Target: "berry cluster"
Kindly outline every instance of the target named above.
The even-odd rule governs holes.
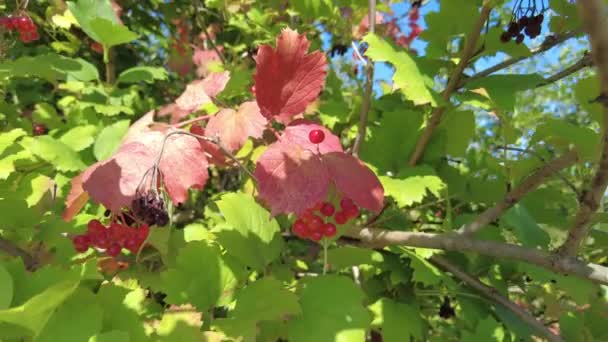
[[[392,20],[388,22],[386,32],[387,36],[391,37],[397,45],[408,49],[412,42],[422,33],[423,29],[418,23],[420,16],[419,7],[420,9],[420,2],[414,2],[408,14],[408,25],[410,29],[409,34],[405,35],[402,33],[397,23],[397,18],[393,18]]]
[[[33,123],[33,135],[35,136],[46,135],[48,132],[48,128],[43,124],[39,123],[35,123],[34,125]]]
[[[91,220],[88,224],[86,233],[73,237],[72,241],[75,249],[80,253],[87,251],[90,247],[103,249],[108,256],[115,257],[119,255],[124,248],[135,254],[139,251],[144,242],[147,238],[149,233],[149,228],[146,224],[136,229],[120,223],[113,222],[107,227],[97,220]]]
[[[165,208],[164,201],[156,191],[149,191],[143,194],[139,193],[137,196],[132,202],[131,208],[133,215],[149,225],[166,226],[169,222],[169,216]]]
[[[12,31],[15,30],[19,32],[19,37],[22,42],[26,43],[40,39],[37,27],[30,17],[24,16],[10,16],[0,18],[0,26],[1,26],[8,31]]]
[[[544,19],[544,14],[539,14],[531,17],[524,16],[515,21],[510,22],[507,30],[501,34],[500,38],[503,43],[509,42],[513,37],[517,44],[521,44],[525,38],[524,34],[531,38],[534,38],[540,35],[541,31],[541,26]],[[520,33],[523,31],[525,33]]]
[[[336,212],[336,208],[332,203],[326,202],[320,203],[309,209],[295,221],[292,227],[292,232],[301,239],[308,239],[318,242],[324,237],[329,238],[334,237],[337,231],[336,224],[342,225],[355,218],[359,217],[360,212],[358,207],[351,199],[343,198],[340,202],[340,210]],[[336,223],[329,222],[333,220]]]

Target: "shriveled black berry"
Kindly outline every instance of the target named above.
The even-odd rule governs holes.
[[[454,316],[455,316],[455,312],[452,306],[451,305],[450,300],[448,297],[444,297],[444,300],[440,307],[439,312],[439,316],[443,318],[444,319],[448,319]]]
[[[525,28],[530,22],[528,17],[526,16],[522,16],[518,21],[519,26],[523,28]]]
[[[517,44],[521,44],[523,42],[524,38],[524,34],[520,33],[519,33],[516,38],[516,42]]]
[[[500,36],[500,38],[501,42],[506,43],[511,40],[511,36],[510,33],[505,31]]]
[[[519,26],[518,23],[514,22],[511,22],[509,25],[508,30],[509,34],[513,37],[517,36],[517,34],[521,31],[522,27]]]
[[[169,217],[165,207],[163,199],[155,192],[149,191],[144,194],[140,194],[133,200],[131,208],[133,213],[135,216],[149,225],[165,226],[169,221]]]

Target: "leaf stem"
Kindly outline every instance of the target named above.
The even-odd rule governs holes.
[[[322,241],[323,249],[323,275],[327,275],[326,274],[328,270],[328,250],[329,240],[328,242],[327,238],[323,238],[323,243]]]

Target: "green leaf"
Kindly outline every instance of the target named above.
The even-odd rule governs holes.
[[[339,270],[348,267],[361,265],[365,264],[369,265],[380,264],[384,261],[384,259],[381,253],[370,249],[360,248],[349,246],[343,246],[341,247],[333,248],[328,251],[328,261],[332,269]]]
[[[201,332],[201,321],[194,318],[192,312],[165,311],[161,320],[155,330],[159,338],[158,341],[164,341],[168,342],[177,341],[206,341],[203,336],[203,332]]]
[[[440,2],[440,12],[431,12],[425,15],[424,19],[426,23],[431,29],[423,31],[420,37],[429,43],[426,49],[426,54],[432,58],[444,58],[448,49],[456,36],[463,36],[471,31],[476,21],[479,16],[479,12],[477,4],[468,0],[451,0]]]
[[[289,336],[288,340],[293,342],[308,341],[314,342],[321,341],[335,341],[340,342],[365,341],[366,332],[369,328],[371,321],[371,316],[363,304],[364,296],[362,291],[350,278],[334,275],[327,275],[308,279],[303,284],[300,299],[300,304],[302,308],[302,315],[289,322]]]
[[[130,337],[128,333],[124,331],[114,330],[106,332],[91,337],[87,342],[130,342]]]
[[[2,155],[7,148],[12,145],[15,141],[21,137],[26,135],[26,133],[23,129],[19,128],[17,128],[10,131],[1,133],[0,136],[0,155]]]
[[[99,42],[100,42],[92,26],[91,22],[97,18],[102,18],[107,20],[114,24],[119,24],[118,19],[109,0],[79,0],[75,2],[68,1],[67,4],[70,11],[73,15],[84,32],[90,37]]]
[[[31,153],[55,166],[58,171],[78,171],[86,168],[86,164],[84,164],[77,153],[67,145],[49,136],[39,136],[35,138],[27,137],[21,141],[22,146],[30,151]]]
[[[57,308],[50,319],[41,332],[36,341],[43,342],[52,342],[56,341],[69,342],[77,342],[86,341],[92,336],[100,332],[102,325],[103,310],[100,304],[96,302],[96,298],[89,290],[79,289]]]
[[[17,59],[0,63],[0,77],[25,77],[29,76],[42,78],[50,82],[54,82],[58,80],[71,80],[90,81],[99,79],[99,75],[95,66],[80,58],[74,59],[51,53],[44,55],[39,55],[31,57],[21,57]]]
[[[266,277],[252,283],[248,286],[238,292],[236,298],[236,305],[234,311],[230,313],[230,317],[245,319],[251,319],[255,321],[280,320],[286,315],[298,315],[301,311],[297,296],[292,292],[286,290],[278,280],[270,277]]]
[[[115,23],[109,20],[102,18],[96,18],[90,21],[91,29],[97,38],[94,38],[107,48],[127,43],[139,38],[137,34],[131,31],[124,25]]]
[[[13,297],[13,281],[11,275],[1,263],[0,265],[0,310],[6,309],[10,307]]]
[[[122,72],[117,79],[117,83],[136,83],[141,82],[154,83],[155,80],[163,80],[167,79],[167,73],[165,69],[160,67],[153,67],[141,66],[139,67],[133,67]]]
[[[446,186],[430,167],[426,166],[420,166],[413,168],[405,169],[395,177],[381,176],[379,178],[385,190],[385,195],[393,197],[400,207],[404,207],[411,206],[412,204],[421,202],[427,194],[427,191],[437,197],[440,197],[440,192]]]
[[[431,77],[424,75],[417,65],[415,60],[405,51],[399,51],[387,41],[373,34],[368,34],[363,39],[369,46],[365,54],[375,62],[389,62],[394,66],[395,72],[393,76],[394,88],[401,89],[405,95],[407,99],[413,101],[415,105],[420,105],[429,103],[436,107],[438,98],[432,89],[433,81]]]
[[[512,74],[508,75],[493,75],[473,80],[465,84],[465,88],[473,90],[478,89],[484,89],[486,94],[483,94],[493,101],[497,108],[503,111],[512,111],[514,107],[517,92],[535,88],[538,85],[542,83],[544,79],[538,74]]]
[[[132,303],[130,305],[128,296],[133,292],[128,289],[111,284],[105,284],[101,286],[97,295],[98,299],[98,303],[102,304],[103,308],[103,331],[110,330],[117,330],[129,333],[129,342],[145,342],[150,340],[146,335],[144,328],[144,322],[143,317],[140,317],[136,309],[134,309]]]
[[[118,149],[123,138],[129,129],[130,121],[128,120],[122,120],[116,122],[109,126],[103,128],[97,137],[93,148],[93,152],[97,160],[101,161],[109,158]]]
[[[0,311],[0,322],[11,323],[28,329],[36,336],[40,333],[57,307],[74,292],[80,281],[68,280],[54,285],[25,302],[23,305]]]
[[[97,131],[97,127],[90,125],[84,126],[78,126],[73,128],[64,134],[59,138],[59,141],[66,145],[71,147],[75,151],[81,151],[85,149],[91,145],[95,140],[94,136]]]
[[[419,255],[416,251],[412,251],[407,249],[403,249],[403,250],[410,260],[410,267],[414,271],[413,276],[413,280],[421,283],[426,286],[436,285],[440,283],[445,277],[442,272],[424,258],[426,257]]]
[[[218,248],[210,246],[203,242],[191,242],[180,250],[176,260],[176,265],[161,273],[161,277],[163,281],[163,289],[167,296],[166,302],[177,304],[191,303],[201,311],[205,311],[220,301],[223,296],[230,297],[230,293],[237,282],[234,274],[222,258]]]
[[[404,167],[405,162],[412,152],[419,136],[419,130],[423,121],[423,112],[405,109],[403,110],[396,110],[382,113],[382,117],[379,125],[370,125],[368,138],[366,140],[361,149],[361,158],[382,171],[389,171],[396,172]],[[396,106],[404,104],[402,103],[395,103]],[[382,154],[377,152],[382,150]]]
[[[316,20],[320,17],[328,17],[332,14],[333,6],[333,2],[328,0],[296,0],[291,3],[294,9],[301,14],[303,18],[309,19]]]
[[[517,204],[510,209],[502,216],[501,220],[514,229],[516,235],[524,246],[547,247],[550,241],[549,235],[543,230],[539,226],[524,206],[520,204]]]
[[[531,142],[536,143],[541,140],[551,144],[557,147],[562,151],[566,151],[573,147],[575,148],[581,158],[588,161],[594,161],[599,158],[600,146],[600,138],[599,134],[589,127],[575,125],[566,121],[551,118],[547,118],[538,126]]]
[[[470,142],[473,138],[475,133],[475,119],[473,111],[451,111],[444,114],[444,120],[442,120],[437,133],[446,135],[444,150],[446,154],[456,157],[464,157]]]
[[[478,342],[487,342],[491,341],[502,342],[505,335],[503,327],[496,321],[491,317],[487,317],[487,318],[479,322],[474,333],[470,333],[466,331],[463,332],[462,339],[463,341]]]
[[[422,333],[423,325],[418,308],[408,304],[396,302],[387,298],[381,298],[371,305],[369,307],[374,317],[372,324],[373,327],[381,329],[383,341],[388,342],[392,342],[407,341],[412,337],[418,340],[422,340]]]
[[[603,114],[603,107],[599,102],[595,101],[600,93],[599,81],[596,75],[591,76],[578,80],[574,87],[575,95],[578,102],[583,109],[588,112],[592,119],[593,119],[603,125],[602,112]]]
[[[235,257],[242,263],[255,269],[261,270],[279,256],[283,245],[283,241],[280,235],[280,228],[276,220],[272,218],[267,210],[258,204],[251,195],[239,193],[227,193],[216,203],[228,225],[221,225],[216,233],[218,241]]]
[[[579,279],[574,277],[551,272],[537,266],[524,263],[520,263],[518,267],[522,272],[526,274],[534,281],[544,284],[552,284],[566,293],[578,304],[583,305],[589,302],[594,294],[598,292],[598,286],[588,281]]]
[[[565,312],[559,319],[559,324],[561,336],[563,336],[564,340],[570,342],[583,342],[587,341],[583,332],[585,329],[584,325],[585,321],[580,313],[570,312]]]

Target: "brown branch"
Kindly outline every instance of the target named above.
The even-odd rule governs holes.
[[[4,251],[7,254],[12,256],[21,258],[27,270],[34,270],[37,266],[37,262],[28,252],[17,246],[10,241],[1,237],[0,238],[0,250]]]
[[[114,84],[116,77],[115,56],[114,49],[112,48],[107,48],[106,58],[105,59],[104,57],[106,82],[110,85]]]
[[[485,1],[478,19],[473,29],[467,36],[466,43],[461,55],[460,60],[454,71],[453,71],[446,87],[442,93],[442,99],[448,101],[452,93],[457,89],[464,70],[468,65],[472,57],[480,35],[485,23],[489,16],[491,9],[490,1]],[[432,113],[430,118],[416,145],[414,150],[408,162],[408,166],[415,166],[418,161],[421,157],[431,137],[434,130],[439,124],[444,111],[446,107],[442,106],[436,108]]]
[[[576,151],[569,151],[563,155],[545,164],[535,172],[522,181],[521,183],[507,194],[503,200],[497,203],[492,207],[487,209],[483,212],[472,222],[463,226],[458,231],[459,234],[472,234],[478,231],[500,217],[506,211],[522,199],[525,195],[534,190],[544,182],[548,178],[557,173],[561,170],[574,164],[578,159]]]
[[[373,87],[374,67],[373,61],[369,61],[365,66],[366,72],[366,81],[363,100],[362,102],[359,121],[358,130],[352,150],[353,155],[357,156],[359,152],[362,143],[365,138],[369,112],[371,105]],[[369,32],[374,34],[375,28],[376,6],[376,0],[369,0]]]
[[[530,58],[546,51],[562,43],[571,38],[575,37],[579,33],[575,31],[571,31],[561,35],[555,36],[553,35],[546,38],[539,48],[532,50],[530,55],[521,57],[511,58],[479,72],[463,80],[459,87],[462,87],[466,83],[471,81],[477,79],[484,77],[513,65],[528,58]]]
[[[579,61],[565,69],[547,78],[541,83],[536,87],[546,86],[573,74],[585,68],[593,65],[593,63],[590,55],[586,53]]]
[[[558,254],[564,256],[575,255],[581,243],[588,234],[593,214],[597,211],[608,185],[608,103],[603,103],[604,107],[603,116],[602,149],[599,165],[589,187],[584,192],[580,202],[579,210],[565,242],[558,250]],[[591,47],[591,53],[600,83],[600,96],[608,96],[608,28],[605,3],[601,0],[578,0],[579,10],[584,30],[588,33]]]
[[[434,234],[430,233],[398,231],[368,228],[355,228],[346,233],[348,237],[360,240],[359,246],[377,248],[393,245],[437,249],[449,251],[470,252],[493,257],[516,260],[536,265],[552,271],[574,276],[602,284],[608,285],[608,267],[590,263],[585,263],[573,257],[556,258],[553,254],[537,249],[528,248],[517,245],[478,239],[454,233]]]
[[[458,267],[457,265],[453,264],[443,256],[435,254],[430,259],[430,261],[445,270],[451,273],[455,277],[463,281],[464,283],[480,292],[490,299],[502,305],[513,312],[517,316],[526,323],[535,329],[550,341],[558,342],[564,340],[559,336],[554,334],[544,325],[522,307],[514,303],[504,296],[494,288],[483,283],[473,276]]]
[[[195,16],[196,20],[197,21],[198,21],[201,27],[201,30],[205,36],[206,39],[209,44],[216,53],[220,59],[222,63],[222,64],[226,65],[226,59],[215,43],[211,38],[207,30],[207,26],[206,22],[202,16],[197,13]],[[204,3],[203,3],[199,0],[198,3],[204,10]]]

